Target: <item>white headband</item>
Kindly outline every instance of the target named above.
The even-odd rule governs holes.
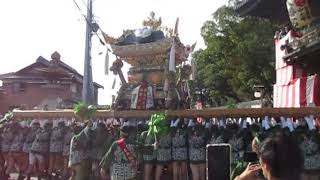
[[[285,118],[282,116],[280,117],[281,123],[281,127],[283,128],[287,127],[287,123]]]
[[[189,119],[188,127],[193,127],[195,125],[192,119]]]
[[[222,127],[226,127],[225,122],[223,119],[220,119],[219,122],[219,126]]]
[[[307,123],[309,130],[311,130],[316,129],[314,121],[312,114],[311,116],[307,117],[309,116],[306,116],[305,119]]]
[[[173,123],[174,127],[177,127],[179,122],[181,121],[179,120],[181,119],[177,118],[174,123],[174,125]]]
[[[269,119],[268,115],[267,117],[266,115],[262,121],[262,127],[266,130],[270,129]]]
[[[246,129],[247,127],[247,118],[245,117],[246,118],[241,118],[241,121],[240,121],[243,129]]]
[[[286,120],[287,126],[290,130],[290,132],[294,131],[293,123],[292,122],[291,118],[287,118],[287,122]]]

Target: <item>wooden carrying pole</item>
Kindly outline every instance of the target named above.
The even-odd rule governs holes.
[[[252,108],[230,109],[215,109],[193,110],[174,110],[176,111],[165,110],[169,117],[187,117],[192,118],[199,117],[210,118],[214,117],[218,118],[223,117],[231,117],[235,118],[242,117],[265,117],[263,116],[278,117],[282,116],[287,117],[293,117],[297,118],[312,115],[316,117],[320,117],[320,107],[306,107],[302,108]],[[13,113],[14,117],[18,119],[29,118],[57,118],[61,117],[68,118],[77,118],[72,110],[43,111],[34,110],[26,111],[14,110]],[[150,110],[142,111],[135,110],[125,111],[101,110],[98,110],[94,117],[99,118],[109,118],[118,117],[127,118],[131,117],[142,118],[149,118],[152,114],[164,111],[148,111]]]

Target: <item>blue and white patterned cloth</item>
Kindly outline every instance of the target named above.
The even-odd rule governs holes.
[[[169,134],[165,135],[167,136],[162,137],[159,141],[159,146],[157,150],[157,153],[156,158],[158,162],[167,162],[172,160],[171,155],[171,135]]]
[[[203,136],[194,136],[194,135],[189,138],[189,158],[191,162],[204,162],[205,160],[205,155],[206,151],[205,144]]]
[[[301,148],[303,152],[305,160],[304,163],[304,169],[307,170],[320,170],[320,154],[318,146],[319,145],[311,140],[304,140],[300,145]]]
[[[62,153],[63,151],[64,137],[63,130],[59,128],[55,128],[55,130],[54,128],[51,134],[50,143],[50,152],[53,153]]]
[[[172,160],[177,161],[182,161],[187,160],[187,143],[186,134],[183,130],[179,129],[178,129],[176,133],[173,134],[172,141]]]

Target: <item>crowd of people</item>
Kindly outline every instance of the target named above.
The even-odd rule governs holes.
[[[218,120],[214,118],[197,120],[198,119],[176,118],[168,122],[169,132],[162,137],[154,137],[148,133],[148,125],[146,120],[133,119],[94,120],[83,123],[70,120],[35,120],[29,121],[13,120],[1,126],[0,131],[1,135],[0,178],[4,180],[9,178],[11,173],[19,173],[18,180],[36,176],[42,179],[66,179],[82,180],[97,179],[128,180],[132,179],[155,180],[167,179],[180,180],[190,179],[195,180],[206,180],[206,148],[207,144],[227,143],[231,145],[231,153],[232,169],[235,170],[239,162],[243,162],[245,152],[256,152],[260,157],[264,157],[261,145],[275,134],[280,133],[295,140],[299,145],[299,151],[294,153],[298,159],[300,151],[302,156],[301,165],[301,171],[305,180],[317,180],[320,176],[320,153],[319,149],[320,141],[319,135],[312,116],[308,116],[301,120],[292,121],[292,118],[270,118],[266,117],[253,119],[244,118],[240,119],[230,118]],[[284,153],[295,150],[294,149],[283,149]],[[232,178],[240,178],[236,172]],[[249,172],[248,168],[240,171]],[[244,175],[240,177],[245,180]]]
[[[43,177],[47,174],[65,175],[70,174],[68,167],[68,163],[70,148],[70,141],[73,135],[77,130],[72,126],[65,126],[64,122],[59,122],[56,127],[53,127],[52,122],[47,121],[41,125],[37,120],[29,124],[13,121],[3,125],[0,130],[1,132],[1,156],[0,162],[1,174],[0,179],[8,179],[11,173],[17,172],[19,175],[18,179],[22,179],[33,176]]]

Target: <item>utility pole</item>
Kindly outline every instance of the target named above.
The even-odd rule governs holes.
[[[86,28],[86,34],[85,49],[84,68],[83,84],[82,93],[82,101],[88,104],[93,104],[94,102],[94,88],[92,74],[91,52],[91,48],[92,42],[91,43],[92,32],[92,0],[88,0],[87,7]]]

